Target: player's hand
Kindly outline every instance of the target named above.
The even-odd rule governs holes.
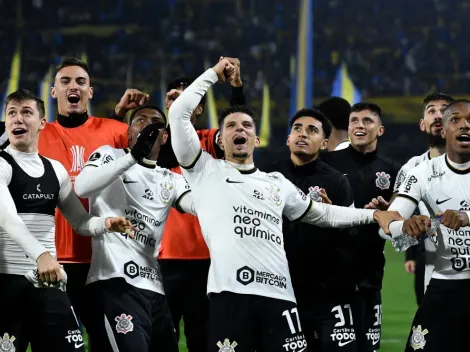
[[[374,219],[384,231],[386,235],[387,234],[390,235],[390,231],[389,226],[391,222],[405,220],[400,214],[399,212],[395,211],[382,211],[376,210],[373,215]]]
[[[106,218],[105,223],[106,228],[110,231],[115,232],[122,233],[126,233],[129,237],[134,238],[135,238],[135,229],[132,224],[129,220],[122,216],[118,217],[110,217]]]
[[[332,202],[328,197],[325,189],[321,188],[319,191],[319,195],[321,198],[323,203],[332,205]]]
[[[382,196],[378,196],[380,197],[374,198],[367,204],[365,206],[366,209],[370,209],[387,210],[390,204],[390,203],[385,200]]]
[[[243,83],[241,79],[240,66],[240,61],[238,58],[224,57],[220,56],[219,61],[226,59],[233,65],[234,65],[235,71],[234,70],[233,80],[230,82],[231,86],[236,87],[240,87],[244,84]]]
[[[464,212],[453,210],[447,209],[443,214],[441,213],[435,215],[438,217],[440,217],[440,221],[442,225],[446,226],[446,227],[454,230],[458,230],[462,227],[468,226],[469,224],[469,220],[467,214]]]
[[[39,277],[39,281],[44,283],[55,284],[62,280],[61,266],[52,256],[49,252],[44,252],[38,257],[37,262],[37,268]]]
[[[416,266],[416,262],[413,260],[409,260],[405,262],[404,267],[406,272],[410,274],[415,274]]]
[[[148,155],[152,149],[159,135],[159,132],[161,128],[161,124],[153,123],[146,126],[138,135],[135,143],[130,152],[132,156],[136,161],[140,161]]]
[[[165,105],[167,109],[168,110],[169,110],[173,102],[182,94],[183,90],[173,89],[168,92],[167,93],[165,97]]]
[[[136,89],[127,89],[121,99],[119,103],[116,105],[115,110],[116,115],[122,117],[129,111],[147,103],[149,99],[149,95],[140,91]]]
[[[425,234],[431,227],[431,221],[429,217],[424,215],[415,215],[410,218],[404,221],[402,229],[403,232],[410,236],[418,238]]]
[[[212,68],[216,73],[220,82],[222,83],[227,81],[230,82],[234,79],[235,71],[235,66],[229,62],[229,60],[225,58],[221,60]]]

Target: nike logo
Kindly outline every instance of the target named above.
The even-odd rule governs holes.
[[[135,181],[128,180],[125,178],[124,177],[123,182],[126,184],[133,183],[137,183],[139,182]]]
[[[75,348],[77,349],[83,346],[84,344],[85,343],[81,343],[79,344],[75,343]]]
[[[350,341],[342,342],[343,341],[338,342],[338,346],[341,347],[342,347],[354,341],[355,340],[348,340]]]
[[[440,202],[437,198],[436,203],[438,205],[439,205],[445,202],[446,202],[452,198],[449,198],[441,201]]]
[[[241,181],[233,181],[228,178],[226,180],[227,183],[245,183]]]

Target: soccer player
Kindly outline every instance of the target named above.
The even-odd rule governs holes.
[[[350,312],[355,290],[353,249],[354,243],[348,229],[323,228],[303,223],[293,222],[284,219],[283,228],[284,244],[294,291],[297,301],[302,328],[310,351],[356,351],[355,334]],[[313,201],[344,206],[353,206],[353,191],[346,177],[336,170],[324,163],[318,158],[320,151],[326,149],[332,128],[328,119],[320,111],[311,109],[302,109],[295,114],[291,121],[291,131],[286,142],[291,152],[289,160],[283,160],[265,171],[278,171],[299,188]]]
[[[408,220],[393,222],[392,238],[404,235],[419,237],[426,233],[431,236],[437,235],[438,244],[436,250],[435,268],[421,304],[417,310],[405,351],[414,351],[422,349],[426,351],[469,351],[468,330],[470,319],[470,310],[467,304],[462,304],[470,294],[470,243],[469,239],[470,229],[469,223],[470,197],[469,185],[470,179],[470,100],[456,100],[448,105],[443,114],[443,128],[442,133],[446,140],[446,154],[422,162],[416,167],[409,171],[399,190],[398,195],[389,208],[397,210]],[[421,201],[431,215],[412,215]]]
[[[419,125],[421,131],[427,134],[429,150],[421,155],[411,158],[399,171],[394,187],[394,195],[391,200],[396,196],[408,172],[422,162],[445,154],[445,139],[441,137],[442,127],[442,116],[445,109],[454,99],[448,95],[440,93],[434,93],[425,97],[423,102],[422,115]],[[405,270],[410,273],[415,275],[414,282],[415,292],[417,304],[420,304],[427,286],[430,280],[434,265],[436,245],[436,238],[431,236],[417,245],[409,248],[406,252]],[[430,216],[424,204],[421,202],[418,207],[420,214]],[[374,200],[383,203],[384,207],[390,206],[384,199]]]
[[[367,209],[354,209],[313,202],[280,173],[267,174],[256,169],[253,163],[254,148],[260,143],[256,135],[254,113],[244,106],[230,108],[221,113],[219,123],[221,130],[221,146],[224,151],[225,160],[216,160],[201,148],[197,134],[190,120],[193,112],[202,97],[210,86],[219,80],[233,79],[234,67],[228,60],[222,60],[192,83],[171,106],[169,116],[173,149],[192,191],[194,204],[211,257],[207,291],[210,296],[210,310],[208,351],[219,351],[236,347],[238,352],[260,350],[280,352],[290,348],[304,348],[306,344],[300,323],[283,244],[282,215],[293,221],[303,221],[320,226],[346,227],[373,222],[374,218],[385,227],[392,218],[401,218],[398,213],[377,212]]]
[[[394,183],[401,165],[377,154],[377,145],[378,139],[385,131],[382,121],[380,107],[372,103],[361,102],[352,106],[349,121],[348,133],[351,144],[347,149],[325,154],[321,156],[325,162],[347,176],[354,192],[354,202],[356,207],[365,207],[372,199],[380,197],[388,201],[392,195]],[[377,225],[372,224],[353,230],[357,232],[354,237],[356,244],[356,270],[357,290],[354,304],[352,308],[358,351],[373,351],[380,348],[382,303],[381,305],[381,292],[385,261],[383,250],[386,241],[377,235]]]
[[[331,134],[328,140],[328,144],[327,151],[335,151],[347,148],[350,144],[348,136],[348,127],[349,117],[351,110],[351,106],[347,100],[339,97],[331,97],[318,105],[318,109],[329,119],[333,126]]]
[[[55,81],[51,92],[52,98],[57,99],[58,111],[57,120],[52,123],[47,123],[39,138],[39,151],[42,155],[59,161],[66,169],[73,184],[84,164],[92,152],[102,145],[110,145],[117,148],[127,147],[127,124],[112,119],[100,118],[89,116],[86,109],[93,93],[88,72],[88,65],[76,58],[67,58],[56,68]],[[68,282],[67,289],[71,300],[77,314],[80,318],[83,306],[82,298],[91,256],[91,246],[90,239],[76,236],[73,229],[59,211],[56,211],[56,233],[55,237],[59,262],[63,264],[68,274]],[[139,96],[135,95],[129,96],[127,91],[116,108],[114,113],[122,113],[128,107],[136,106],[136,100],[140,103],[146,101],[143,93]],[[88,203],[86,199],[80,200],[88,211]]]
[[[207,328],[209,316],[209,301],[206,293],[207,287],[207,280],[210,263],[209,251],[202,235],[198,218],[188,214],[183,214],[172,208],[165,227],[159,254],[159,259],[165,290],[178,339],[180,333],[179,329],[180,321],[184,320],[184,332],[189,352],[207,352]],[[196,129],[202,148],[215,158],[223,158],[223,152],[217,144],[219,129]],[[245,96],[243,92],[243,85],[240,74],[240,61],[235,58],[226,58],[235,66],[235,77],[230,83],[232,88],[231,105],[245,105]],[[169,169],[181,175],[181,169],[171,147],[171,134],[169,140],[163,145],[159,154],[158,165]],[[168,110],[177,96],[192,83],[186,78],[179,78],[170,82],[167,87],[166,106]],[[204,110],[206,97],[203,96],[191,117],[192,124],[197,126],[197,121]]]
[[[126,235],[102,238],[92,242],[93,253],[86,289],[89,304],[85,320],[86,329],[93,341],[93,348],[102,351],[179,351],[172,319],[166,299],[159,268],[156,259],[159,249],[163,230],[169,211],[172,206],[180,211],[191,211],[192,199],[186,196],[189,192],[189,187],[182,176],[159,167],[156,164],[161,143],[166,141],[166,117],[158,107],[145,105],[132,112],[128,134],[130,150],[118,149],[107,146],[100,147],[93,153],[76,180],[75,189],[79,196],[90,198],[91,214],[102,216],[117,211],[131,221],[136,229],[135,240],[128,239]]]
[[[8,140],[8,136],[5,130],[5,123],[2,121],[0,121],[0,149],[4,149],[8,146],[9,142]]]
[[[10,351],[24,351],[30,341],[33,351],[84,351],[82,336],[71,304],[65,290],[67,282],[67,274],[56,260],[56,247],[54,241],[54,211],[57,206],[77,232],[83,235],[100,237],[107,232],[124,232],[132,226],[124,217],[93,217],[87,213],[73,191],[66,169],[57,161],[38,155],[38,138],[46,123],[44,116],[44,102],[27,90],[19,90],[6,97],[6,130],[9,136],[10,144],[5,151],[0,151],[0,201],[2,208],[0,219],[0,278],[2,285],[0,292],[0,300],[5,303],[2,308],[4,318],[0,322],[0,342],[1,350]]]

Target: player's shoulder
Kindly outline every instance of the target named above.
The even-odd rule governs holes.
[[[414,167],[410,169],[408,173],[418,177],[430,178],[434,175],[438,175],[443,173],[447,167],[445,160],[445,155],[443,155],[438,157],[430,159],[424,160],[419,163]]]
[[[124,129],[127,130],[128,126],[126,123],[114,119],[106,118],[101,117],[89,116],[89,118],[91,121],[93,126],[97,128],[110,128],[114,130],[120,130]]]
[[[394,170],[398,172],[401,167],[401,165],[396,161],[386,156],[378,154],[377,157],[377,159],[380,163],[384,167],[392,171],[394,171]]]
[[[201,139],[208,138],[218,133],[219,129],[218,128],[214,128],[212,129],[197,129],[196,132],[200,140]]]
[[[429,156],[429,152],[426,152],[420,155],[416,156],[415,156],[411,158],[402,166],[402,170],[406,173],[410,170],[414,168],[423,162],[430,160],[431,160]]]
[[[69,177],[67,170],[65,168],[61,162],[55,159],[50,158],[48,157],[44,157],[43,155],[43,159],[44,158],[50,162],[61,184],[63,180]]]
[[[337,185],[349,182],[346,176],[333,167],[324,162],[320,160],[318,160],[317,168],[320,172],[322,176],[326,178],[331,185]]]

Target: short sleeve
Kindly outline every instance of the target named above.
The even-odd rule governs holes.
[[[285,205],[283,211],[283,215],[287,217],[290,221],[300,221],[308,212],[312,204],[311,199],[301,190],[297,187],[290,181],[282,177],[283,182],[282,186],[286,195],[286,200]]]
[[[420,164],[420,165],[410,170],[407,174],[403,182],[399,188],[398,193],[398,197],[406,198],[414,202],[417,206],[421,200],[423,195],[422,187],[426,186],[427,181],[425,177],[423,179],[422,174],[426,168],[426,164]]]
[[[110,146],[102,146],[94,151],[89,157],[86,163],[85,162],[85,167],[88,166],[93,166],[98,167],[108,163],[116,159],[116,156],[115,149]]]

